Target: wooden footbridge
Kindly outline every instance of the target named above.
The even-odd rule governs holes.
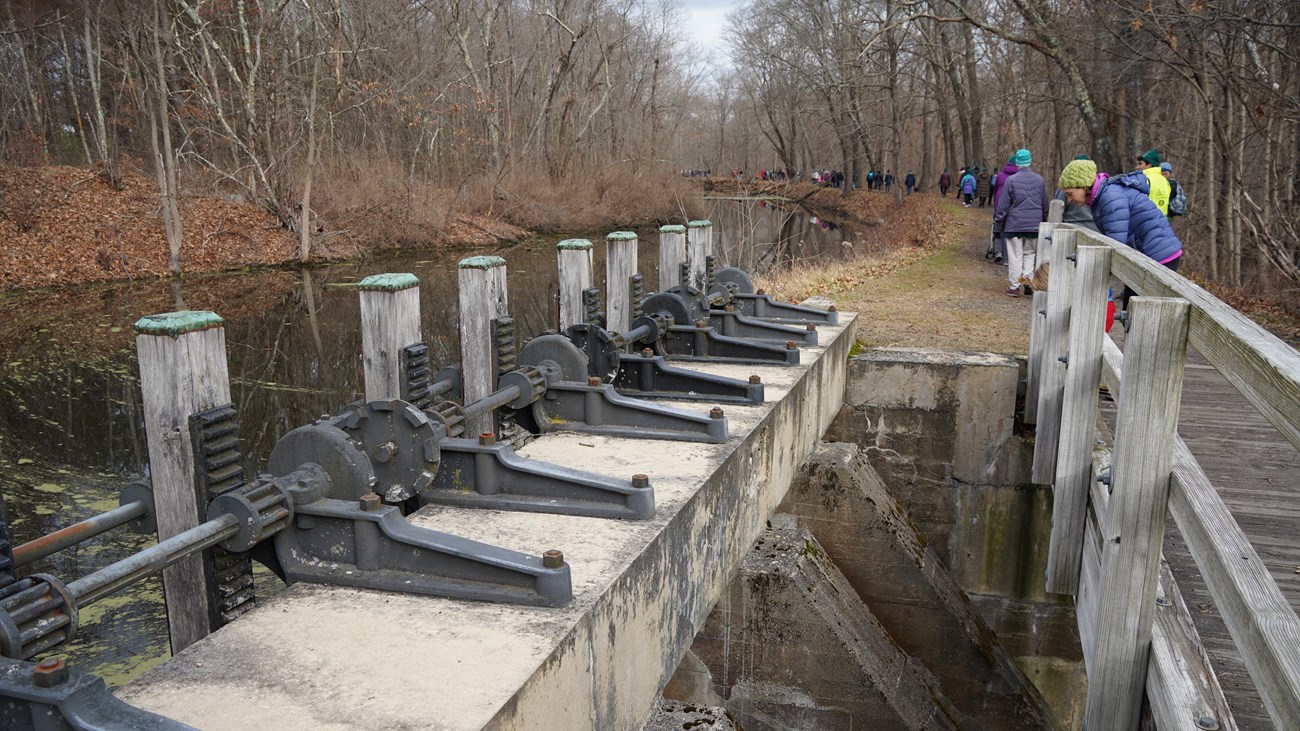
[[[1294,500],[1300,492],[1300,354],[1205,291],[1125,246],[1086,230],[1047,223],[1042,230],[1052,264],[1051,291],[1034,295],[1026,422],[1036,423],[1034,482],[1055,486],[1047,589],[1075,596],[1088,676],[1087,728],[1130,729],[1144,721],[1162,729],[1300,729],[1300,537]],[[1102,325],[1111,275],[1137,290],[1127,322],[1107,338]],[[1103,399],[1098,421],[1098,384],[1106,384],[1115,401]],[[1097,425],[1113,439],[1095,441]]]

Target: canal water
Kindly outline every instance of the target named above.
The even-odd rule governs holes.
[[[434,365],[458,360],[456,263],[466,256],[494,253],[507,259],[511,313],[521,337],[554,327],[557,312],[556,237],[489,249],[385,252],[364,260],[300,270],[266,269],[187,277],[178,282],[151,280],[0,293],[0,485],[15,546],[116,506],[122,486],[148,472],[132,323],[143,316],[181,309],[211,310],[224,317],[232,398],[238,410],[247,469],[255,473],[282,434],[362,397],[357,283],[368,274],[411,271],[421,280],[422,329]],[[787,211],[766,200],[713,199],[704,201],[715,229],[715,250],[722,265],[736,265],[760,273],[800,264],[841,259],[854,233],[802,211]],[[168,656],[161,584],[156,577],[84,608],[76,640],[54,651],[76,667],[101,674],[111,687],[120,685]],[[46,572],[70,582],[152,544],[155,539],[120,529],[33,564],[23,572]],[[640,271],[647,276],[647,291],[656,286],[657,233],[641,232]],[[259,573],[259,597],[279,583],[267,572]],[[603,273],[603,234],[594,234],[597,272]]]

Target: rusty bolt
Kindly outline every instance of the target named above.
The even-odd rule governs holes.
[[[544,552],[542,556],[543,566],[546,568],[558,568],[563,566],[564,562],[564,557],[562,551],[555,549],[551,549]]]
[[[756,374],[751,374],[748,379],[749,384],[761,384],[761,377]]]
[[[654,352],[652,348],[645,348],[641,351],[643,356],[648,358],[653,356]]]
[[[1198,717],[1195,724],[1197,729],[1202,729],[1206,731],[1215,731],[1221,727],[1215,718],[1204,714],[1203,716]]]
[[[729,304],[725,306],[725,311],[730,312],[734,312],[735,310],[734,304],[733,306]]]
[[[390,441],[377,446],[373,451],[372,456],[376,462],[383,463],[387,463],[396,455],[398,448],[394,442]]]
[[[631,479],[632,488],[648,488],[650,485],[650,481],[647,475],[643,474],[634,474]]]
[[[837,312],[837,308],[836,306],[832,304],[827,309],[828,312]]]
[[[720,419],[724,417],[724,410],[720,407],[714,407],[710,410],[709,414],[712,419]]]
[[[797,350],[799,345],[794,341],[787,341],[785,346],[787,350]]]
[[[695,327],[700,328],[707,328],[708,324],[707,320],[700,320],[695,323]]]
[[[484,432],[479,435],[479,444],[483,446],[488,446],[495,445],[497,440],[495,433],[489,432]]]
[[[805,326],[808,331],[814,332],[818,329],[817,328],[816,324],[810,323],[809,323]]]
[[[33,672],[33,681],[38,687],[49,688],[56,686],[67,680],[69,672],[64,659],[57,657],[43,659],[35,668]]]
[[[587,380],[588,386],[595,387],[599,387],[602,383],[602,378],[598,376],[589,376]]]
[[[754,293],[761,296],[766,294],[765,289],[762,288],[758,288]]]
[[[360,509],[364,512],[373,512],[378,510],[381,506],[381,499],[376,493],[368,493],[361,496],[359,503]]]

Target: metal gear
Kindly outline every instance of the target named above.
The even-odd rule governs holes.
[[[564,335],[552,333],[533,338],[521,349],[518,358],[518,364],[541,368],[548,365],[559,370],[562,381],[577,382],[585,382],[588,375],[588,357]]]
[[[411,498],[431,485],[438,466],[440,431],[423,412],[412,404],[397,399],[371,401],[347,414],[340,425],[370,458],[376,478],[375,491],[387,502],[397,503]]]

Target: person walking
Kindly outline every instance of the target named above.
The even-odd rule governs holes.
[[[1064,168],[1058,182],[1069,203],[1090,206],[1096,226],[1102,234],[1139,251],[1172,271],[1178,270],[1183,252],[1182,244],[1171,227],[1167,218],[1150,198],[1149,177],[1143,172],[1132,172],[1113,178],[1097,173],[1095,163],[1089,160],[1074,160]],[[1126,285],[1119,307],[1127,309],[1128,300],[1135,293]]]
[[[1022,285],[1026,286],[1035,269],[1035,259],[1039,224],[1047,219],[1048,197],[1043,178],[1031,169],[1032,156],[1029,150],[1022,148],[1015,153],[1016,173],[1008,178],[995,209],[994,230],[1003,234],[1007,251],[1008,287],[1004,294],[1011,297],[1020,297]]]
[[[975,194],[978,199],[978,207],[982,208],[988,203],[991,196],[991,176],[989,172],[976,167],[976,189]]]
[[[1184,189],[1174,176],[1172,164],[1164,160],[1160,164],[1160,172],[1170,185],[1170,194],[1166,214],[1167,218],[1185,215],[1187,210],[1187,199]]]
[[[947,167],[945,168],[940,175],[938,179],[938,183],[941,194],[941,197],[945,197],[952,184],[952,177]]]
[[[894,177],[891,171],[886,170],[884,178],[884,188],[885,192],[889,192],[891,188],[894,181]]]
[[[963,204],[966,208],[971,206],[976,186],[976,180],[971,171],[965,170],[961,178],[959,187],[963,198]]]
[[[994,178],[992,185],[992,205],[996,208],[1007,178],[1016,173],[1019,169],[1015,164],[1015,153],[1011,153],[1007,162]],[[993,259],[995,264],[1003,264],[1006,256],[1006,250],[1005,241],[1001,231],[995,225],[992,233],[994,254]]]
[[[904,182],[906,189],[906,195],[910,196],[913,192],[916,186],[916,177],[913,171],[909,170],[906,175]]]

